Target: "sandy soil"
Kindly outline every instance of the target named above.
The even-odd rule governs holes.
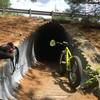
[[[27,37],[32,33],[30,32],[34,32],[38,26],[39,26],[44,23],[43,20],[40,19],[39,21],[39,19],[23,17],[19,16],[19,17],[12,16],[14,17],[10,16],[5,17],[7,16],[3,17],[0,17],[0,45],[4,44],[8,42],[12,42],[15,43],[17,41],[21,41],[19,42],[23,41],[23,39]]]
[[[25,78],[21,80],[21,84],[19,86],[20,91],[17,91],[16,96],[18,100],[98,100],[97,97],[95,97],[92,93],[90,94],[84,94],[78,91],[76,92],[77,91],[72,91],[68,85],[68,80],[66,78],[62,77],[63,78],[57,77],[56,78],[53,74],[53,72],[56,65],[57,68],[57,65],[49,64],[51,65],[46,64],[46,65],[41,66],[37,66],[39,67],[34,69],[34,68],[29,70],[29,72],[23,77]]]

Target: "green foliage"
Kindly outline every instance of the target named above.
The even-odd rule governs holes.
[[[65,16],[54,16],[53,18],[57,20],[65,20]]]
[[[10,6],[10,0],[0,0],[0,8],[1,8],[5,7],[6,8]]]
[[[69,17],[65,15],[61,15],[57,16],[53,16],[53,20],[55,20],[62,23],[70,22],[71,21],[70,17]]]
[[[96,5],[92,4],[93,7],[90,7],[90,11],[89,11],[86,9],[86,5],[85,4],[81,5],[81,3],[84,3],[82,2],[86,3],[86,0],[65,0],[66,3],[69,4],[70,8],[70,11],[69,12],[71,13],[71,17],[73,18],[78,17],[76,18],[80,17],[83,19],[81,21],[84,26],[88,27],[92,26],[95,27],[99,27],[100,26],[99,22],[100,18],[100,8],[99,10],[100,6],[99,8],[100,5]],[[88,8],[90,6],[88,5],[87,5]],[[68,12],[67,9],[66,12]],[[85,16],[82,16],[83,15]]]
[[[6,12],[2,14],[2,12],[0,12],[0,16],[22,16],[22,14],[18,13],[14,13]]]
[[[37,2],[37,0],[30,0],[33,2]]]
[[[84,71],[87,76],[87,80],[84,82],[83,87],[84,89],[88,89],[92,88],[92,89],[96,87],[98,84],[97,76],[99,75],[99,70],[94,71],[92,70],[90,65],[87,65],[85,69],[84,70]]]
[[[72,3],[79,3],[86,2],[86,0],[65,0],[65,2]]]
[[[86,15],[88,16],[84,16],[81,21],[82,25],[87,28],[92,27],[99,28],[100,26],[100,22],[99,21],[100,17],[98,16],[92,16]]]

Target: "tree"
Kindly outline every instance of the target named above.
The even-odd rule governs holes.
[[[93,24],[98,23],[98,22],[100,19],[100,4],[96,4],[94,0],[71,0],[65,0],[66,3],[70,5],[70,10],[72,18],[78,17],[76,18],[82,18],[82,20],[81,20],[84,24],[84,25],[88,26],[87,25],[89,26]],[[90,3],[90,2],[91,1],[91,3],[91,4],[87,4]],[[82,16],[83,15],[85,16]]]
[[[72,18],[76,15],[74,14],[78,14],[76,13],[80,14],[81,12],[79,11],[81,11],[83,7],[80,5],[80,1],[83,2],[85,0],[65,0],[65,1],[69,6],[70,4],[70,10]]]
[[[99,14],[100,16],[100,10],[99,7],[100,9],[100,4],[95,4],[95,2],[92,2],[95,0],[91,0],[91,2],[93,4],[88,4],[89,1],[90,3],[90,0],[65,0],[65,2],[67,2],[70,6],[70,11],[74,14],[78,13],[79,14],[83,14],[90,15],[88,14],[94,15],[98,15]]]
[[[0,7],[3,8],[5,7],[6,8],[10,6],[10,0],[0,0]]]
[[[87,1],[85,0],[65,0],[65,2],[72,3],[82,3]]]
[[[33,2],[37,2],[37,0],[30,0]]]

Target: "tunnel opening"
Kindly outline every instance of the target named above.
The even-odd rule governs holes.
[[[39,61],[43,61],[56,62],[54,61],[58,62],[59,60],[60,55],[63,48],[61,45],[57,45],[53,47],[50,46],[50,42],[53,38],[55,41],[63,42],[61,41],[66,41],[70,43],[72,39],[71,39],[70,35],[66,32],[62,25],[61,26],[58,22],[52,21],[50,22],[45,24],[39,27],[37,31],[36,32],[35,40],[34,45],[35,55],[37,60]]]

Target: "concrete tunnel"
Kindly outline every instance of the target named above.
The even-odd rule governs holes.
[[[72,41],[71,36],[67,33],[63,27],[63,26],[58,23],[54,21],[51,21],[41,26],[27,38],[20,44],[19,45],[19,53],[20,51],[19,57],[19,61],[16,67],[16,69],[13,75],[11,75],[12,66],[10,61],[8,59],[7,64],[3,65],[3,66],[0,70],[0,78],[1,76],[0,83],[0,99],[7,100],[11,99],[12,100],[16,100],[15,95],[13,94],[15,89],[17,89],[19,81],[23,78],[23,75],[25,75],[29,68],[32,67],[35,62],[40,61],[53,62],[57,62],[59,59],[60,54],[63,47],[60,46],[50,47],[50,41],[51,39],[55,39],[55,40],[60,42],[64,41],[68,41],[71,45]]]

